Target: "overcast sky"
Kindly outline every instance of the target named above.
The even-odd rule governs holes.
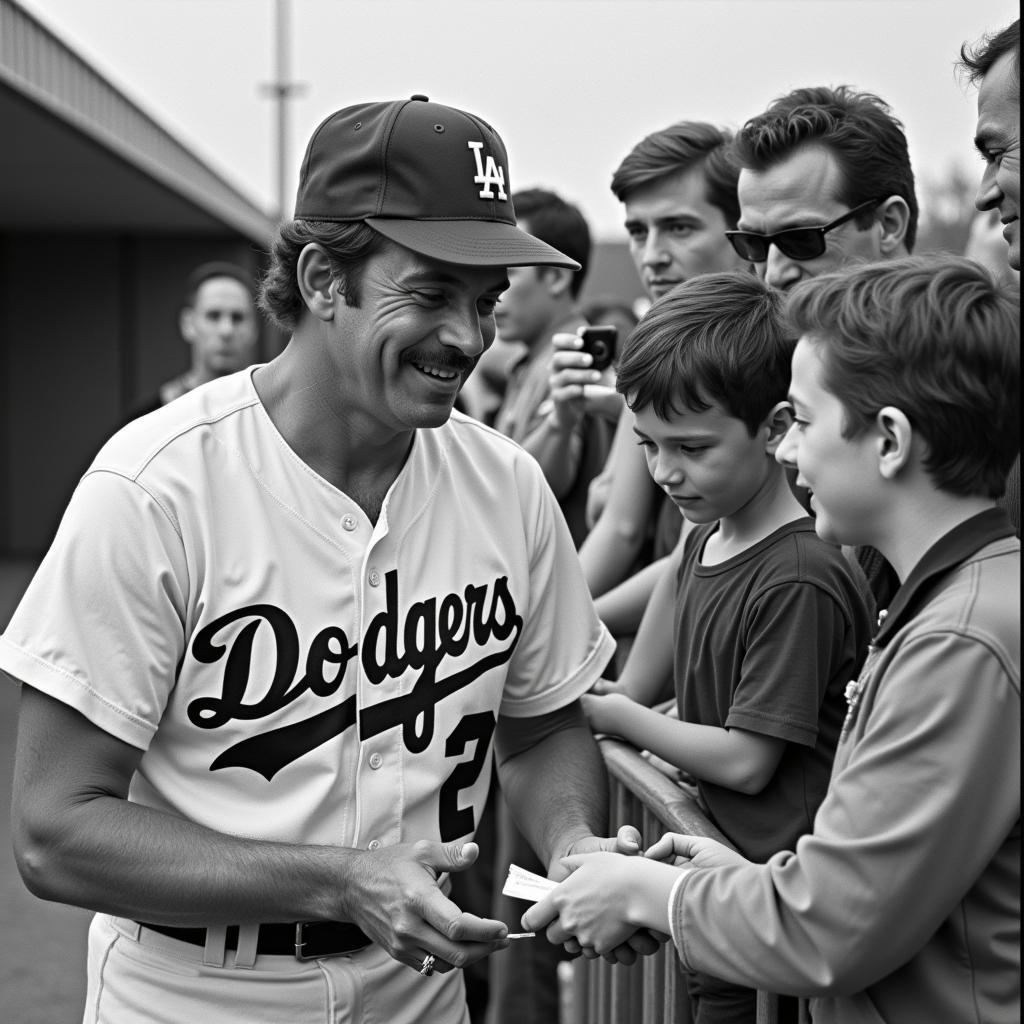
[[[288,214],[305,140],[323,117],[348,103],[427,94],[431,99],[466,108],[492,122],[507,143],[513,188],[548,186],[580,205],[599,238],[622,238],[621,211],[607,187],[615,165],[643,135],[681,119],[704,119],[737,128],[772,99],[796,86],[847,83],[882,96],[905,124],[918,179],[937,179],[958,163],[973,176],[981,173],[972,146],[976,96],[953,71],[960,45],[1017,18],[1016,4],[999,0],[414,0],[290,0],[290,77],[305,89],[290,105]],[[17,0],[248,197],[270,210],[277,204],[275,109],[260,87],[274,78],[274,0]]]

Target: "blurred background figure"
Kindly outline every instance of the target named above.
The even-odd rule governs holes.
[[[563,413],[551,399],[550,372],[553,354],[552,337],[557,333],[573,334],[587,323],[577,302],[590,262],[591,240],[588,224],[579,209],[552,192],[540,188],[517,192],[513,197],[519,227],[576,259],[582,268],[575,272],[559,267],[509,267],[509,285],[494,311],[497,330],[504,340],[521,344],[525,351],[511,368],[505,395],[494,427],[522,445],[540,464],[546,479],[558,499],[577,548],[586,534],[585,512],[588,484],[604,466],[614,427],[602,415]]]
[[[526,354],[526,347],[520,342],[506,340],[499,332],[491,346],[481,356],[473,373],[465,383],[456,400],[456,408],[492,427],[504,398],[511,369]]]
[[[1003,235],[1003,226],[998,209],[992,209],[978,212],[971,221],[964,255],[986,267],[1001,284],[1019,288],[1020,272],[1009,265],[1007,257],[1007,245]]]
[[[617,327],[620,347],[624,342],[638,322],[639,317],[633,303],[612,294],[600,294],[583,303],[581,310],[584,318],[589,324],[605,324]]]
[[[245,368],[253,362],[257,351],[258,329],[253,292],[255,282],[245,269],[229,262],[217,261],[201,264],[188,277],[179,318],[179,328],[182,338],[191,347],[191,363],[186,371],[161,385],[157,394],[133,410],[130,419],[152,411],[205,383]]]

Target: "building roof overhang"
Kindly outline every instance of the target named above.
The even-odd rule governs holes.
[[[186,234],[237,233],[261,245],[267,245],[275,227],[274,219],[235,188],[12,0],[0,1],[0,230],[151,232]]]

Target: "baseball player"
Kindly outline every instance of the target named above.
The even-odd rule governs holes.
[[[505,792],[527,836],[548,865],[570,852],[639,847],[635,829],[605,840],[605,775],[577,699],[598,679],[614,646],[591,605],[567,528],[536,464],[512,442],[452,409],[458,389],[494,336],[493,310],[513,265],[577,265],[516,227],[505,149],[499,136],[477,116],[418,97],[349,107],[329,116],[314,133],[302,165],[294,220],[281,227],[261,302],[293,337],[275,360],[211,382],[122,429],[102,448],[71,500],[54,542],[0,642],[0,667],[23,683],[14,805],[16,857],[26,883],[36,895],[97,910],[90,932],[86,1022],[458,1022],[467,1021],[461,971],[455,970],[509,944],[507,924],[464,913],[446,897],[448,873],[469,868],[478,853],[473,836],[495,758]],[[618,954],[626,961],[654,946],[642,935]]]

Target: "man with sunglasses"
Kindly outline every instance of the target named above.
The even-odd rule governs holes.
[[[913,250],[919,213],[904,128],[880,97],[845,86],[821,87],[799,88],[775,100],[764,112],[748,120],[735,138],[733,153],[740,170],[737,188],[741,212],[736,230],[725,232],[738,255],[751,262],[768,284],[786,291],[801,281],[857,263],[872,262],[908,255]],[[874,548],[858,548],[855,552],[879,609],[886,608],[898,582],[890,566]]]
[[[902,126],[879,97],[843,86],[800,88],[774,101],[765,112],[747,121],[735,139],[734,153],[741,168],[738,183],[740,215],[736,230],[726,233],[735,250],[771,285],[785,290],[802,280],[833,271],[855,261],[871,262],[909,254],[914,245],[918,212],[908,148]]]

